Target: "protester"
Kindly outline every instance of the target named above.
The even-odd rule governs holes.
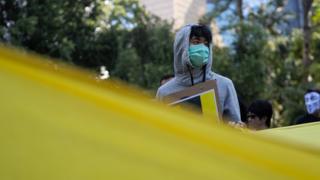
[[[313,122],[320,121],[320,90],[310,89],[309,91],[308,89],[304,96],[306,109],[307,110],[307,114],[297,118],[298,119],[294,122],[297,124],[308,123]]]
[[[176,33],[174,45],[174,63],[175,77],[160,87],[157,92],[157,97],[160,101],[166,96],[207,80],[211,80],[215,79],[217,82],[217,87],[219,94],[219,105],[223,118],[235,122],[241,123],[240,117],[240,113],[237,95],[233,84],[231,80],[223,76],[211,71],[212,63],[212,35],[210,30],[207,26],[201,25],[186,25]]]
[[[247,126],[249,129],[256,130],[261,130],[265,129],[270,128],[272,114],[273,114],[272,106],[268,101],[262,100],[256,100],[250,105],[248,109],[247,120]]]
[[[238,97],[238,100],[240,101],[238,101],[240,109],[240,113],[241,121],[245,123],[247,122],[247,107],[244,103],[241,98]]]
[[[168,74],[163,76],[162,77],[160,80],[160,86],[161,86],[170,80],[174,77],[172,74]]]

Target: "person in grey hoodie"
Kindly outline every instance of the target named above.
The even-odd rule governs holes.
[[[219,97],[219,106],[223,119],[237,123],[241,123],[239,105],[237,95],[233,84],[231,80],[223,76],[213,72],[211,69],[212,65],[212,35],[210,29],[204,25],[186,25],[179,30],[176,34],[174,44],[174,78],[169,81],[158,88],[156,98],[163,101],[163,97],[182,90],[195,84],[203,82],[207,80],[216,80]]]

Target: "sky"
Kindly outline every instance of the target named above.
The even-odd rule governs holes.
[[[243,2],[244,14],[247,14],[251,8],[257,7],[258,6],[262,4],[264,4],[270,0],[244,0]],[[227,16],[230,11],[225,13],[221,17],[216,19],[216,22],[219,28],[223,27],[224,25],[228,24],[228,21]],[[229,45],[231,44],[233,40],[232,33],[230,32],[225,32],[221,34],[223,38],[224,43],[225,45]],[[209,10],[213,8],[213,7],[214,6],[209,4],[207,8],[207,11],[211,11]]]

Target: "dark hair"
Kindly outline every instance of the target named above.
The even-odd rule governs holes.
[[[267,127],[270,127],[271,119],[273,112],[271,103],[265,100],[256,100],[249,106],[248,111],[256,115],[260,118],[266,117],[267,119],[266,123]]]
[[[212,35],[211,31],[209,27],[205,25],[193,25],[191,28],[190,37],[189,37],[190,39],[195,36],[196,37],[204,37],[209,44],[212,42]]]
[[[162,81],[165,80],[169,79],[174,77],[175,76],[171,74],[167,74],[167,75],[162,76],[160,80],[160,85]]]
[[[241,121],[245,123],[247,123],[247,107],[239,96],[238,95],[238,100],[240,109],[240,113]]]
[[[306,90],[305,94],[313,92],[319,93],[320,95],[320,89],[307,89],[307,92]]]

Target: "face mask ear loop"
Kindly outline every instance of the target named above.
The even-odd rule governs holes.
[[[206,68],[207,64],[206,64],[202,67],[203,73],[203,82],[207,81],[206,80]]]
[[[193,74],[192,73],[192,69],[189,64],[187,64],[188,70],[191,78],[191,82],[192,86],[194,85]]]

